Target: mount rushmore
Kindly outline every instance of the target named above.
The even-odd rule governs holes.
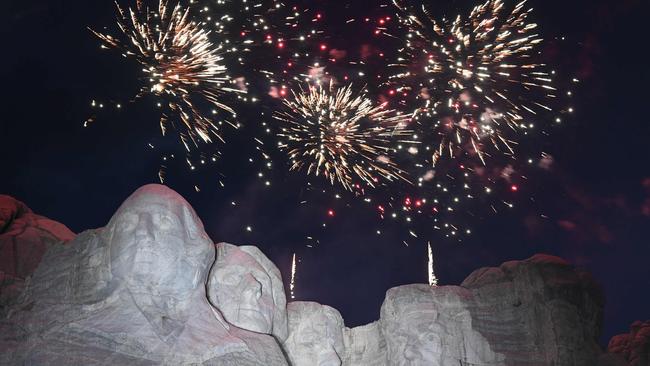
[[[192,207],[180,195],[163,185],[146,185],[126,199],[105,227],[75,234],[60,224],[32,213],[27,206],[8,196],[0,196],[0,364],[5,365],[197,365],[434,365],[451,366],[524,365],[537,366],[648,365],[649,332],[636,330],[632,335],[618,337],[611,353],[602,352],[598,344],[604,296],[592,277],[559,258],[543,255],[475,271],[459,286],[405,285],[388,290],[377,322],[349,329],[337,309],[313,302],[287,302],[280,270],[256,247],[212,242]]]

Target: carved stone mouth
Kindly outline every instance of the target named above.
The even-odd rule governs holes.
[[[160,253],[156,253],[155,251],[146,249],[139,249],[135,254],[138,260],[138,263],[154,263],[153,259],[151,258],[156,258],[160,256]]]

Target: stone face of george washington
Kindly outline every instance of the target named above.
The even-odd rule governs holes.
[[[170,319],[181,320],[186,314],[185,304],[190,299],[204,292],[204,285],[210,264],[214,259],[214,248],[211,241],[205,234],[201,224],[190,205],[180,196],[169,188],[159,185],[148,185],[139,189],[126,200],[114,215],[106,228],[109,240],[111,273],[114,281],[125,287],[145,314],[152,311]]]

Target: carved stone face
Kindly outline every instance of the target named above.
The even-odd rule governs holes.
[[[403,357],[391,360],[397,365],[418,365],[433,364],[440,361],[442,349],[442,342],[440,335],[445,333],[445,330],[437,326],[432,320],[436,318],[436,314],[430,313],[417,313],[400,317],[401,324],[397,325],[397,328],[393,329],[394,333],[390,335],[393,347],[397,349],[397,354],[401,354]]]
[[[106,229],[110,234],[110,259],[112,275],[124,282],[132,293],[181,299],[200,287],[213,257],[213,247],[203,230],[202,225],[187,202],[175,192],[163,186],[157,185],[149,185],[141,188],[131,195],[122,205],[113,217]]]
[[[382,308],[381,320],[383,333],[387,344],[387,362],[392,365],[418,365],[441,364],[442,343],[441,339],[446,333],[445,329],[441,328],[438,323],[439,315],[430,286],[424,285],[410,285],[391,289],[388,293]]]
[[[293,302],[288,305],[289,329],[289,336],[284,344],[286,350],[293,364],[298,365],[337,366],[342,365],[342,356],[344,352],[343,333],[344,325],[342,317],[335,309],[312,302]]]
[[[477,329],[482,327],[475,323],[470,309],[473,305],[473,298],[469,290],[459,287],[432,287],[422,284],[413,284],[390,289],[382,306],[380,323],[387,347],[387,363],[391,365],[456,365],[459,359],[469,364],[503,364],[499,355],[493,352],[488,342]],[[450,343],[450,339],[460,341]]]
[[[208,295],[210,300],[222,313],[228,322],[240,328],[262,333],[273,334],[282,340],[286,337],[286,314],[285,310],[286,300],[282,283],[278,270],[257,248],[244,246],[240,247],[225,243],[219,243],[217,247],[217,259],[210,273],[208,284]]]

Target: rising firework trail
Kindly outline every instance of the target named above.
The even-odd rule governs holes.
[[[434,272],[433,254],[430,241],[427,243],[428,265],[428,281],[430,286],[437,286],[438,284],[438,280]]]
[[[135,99],[148,94],[160,98],[159,105],[165,109],[160,119],[160,126],[164,136],[170,124],[177,130],[184,145],[188,151],[193,147],[197,147],[199,142],[210,143],[217,139],[223,141],[219,128],[223,121],[232,124],[225,119],[215,123],[212,118],[220,111],[224,111],[235,117],[235,111],[220,100],[225,93],[239,91],[229,87],[232,83],[222,56],[226,52],[221,45],[215,46],[209,39],[210,32],[203,29],[201,23],[192,22],[188,8],[183,8],[180,4],[170,7],[167,0],[160,0],[157,9],[151,9],[138,0],[135,8],[129,8],[127,12],[117,4],[117,22],[120,32],[117,36],[91,31],[104,42],[104,48],[112,48],[120,50],[126,58],[135,59],[142,67],[145,84]],[[209,113],[203,110],[208,107]]]
[[[306,90],[293,91],[293,98],[284,99],[286,110],[275,113],[274,118],[283,124],[279,136],[282,141],[280,147],[288,152],[291,162],[291,170],[306,170],[307,174],[322,175],[333,184],[338,181],[346,190],[352,190],[359,182],[374,188],[383,179],[408,181],[404,173],[390,157],[399,142],[404,142],[410,132],[405,128],[411,117],[386,108],[386,104],[375,105],[364,92],[354,93],[352,84],[338,89],[331,81],[329,87],[311,86]]]
[[[290,290],[290,296],[292,300],[295,299],[294,291],[295,285],[296,264],[296,254],[294,253],[292,257],[291,271]]]

